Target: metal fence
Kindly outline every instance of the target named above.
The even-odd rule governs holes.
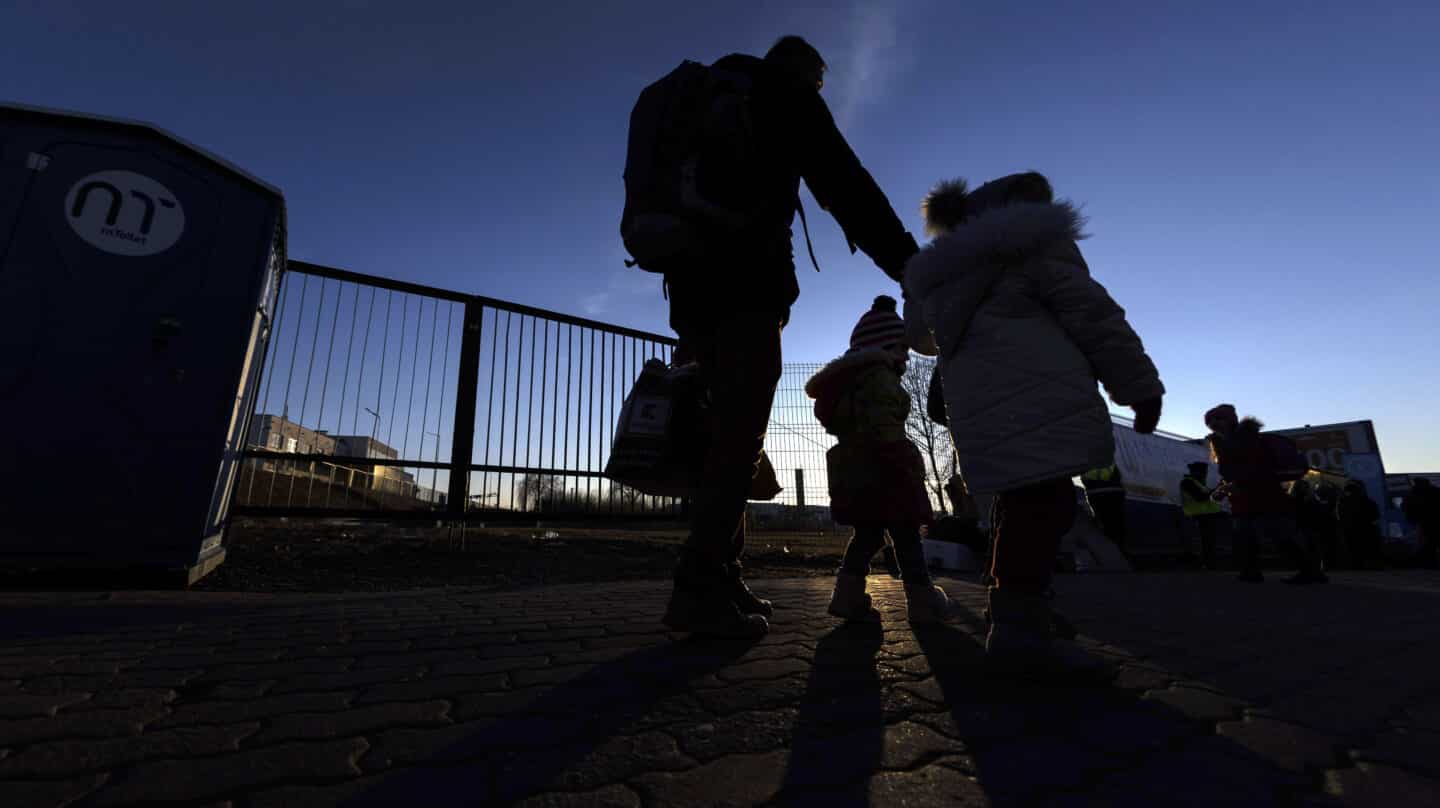
[[[475,518],[577,514],[674,518],[683,508],[677,500],[645,496],[602,477],[620,405],[644,362],[652,356],[669,362],[674,339],[516,304],[292,261],[283,285],[236,499],[238,515],[263,514]]]
[[[235,501],[237,515],[373,516],[458,519],[529,519],[566,516],[675,519],[685,511],[682,501],[643,495],[602,476],[623,401],[646,359],[670,360],[676,341],[672,338],[512,303],[292,261],[284,278]],[[759,520],[829,522],[825,454],[835,441],[815,419],[804,385],[820,364],[785,364],[764,446],[783,489],[773,502],[751,506]],[[939,483],[948,477],[948,436],[929,470]],[[924,421],[923,380],[915,386],[915,417]],[[946,505],[933,484],[930,496],[943,511]]]

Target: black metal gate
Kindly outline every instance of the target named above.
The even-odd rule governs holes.
[[[677,517],[684,507],[681,501],[647,496],[603,478],[619,407],[645,360],[654,357],[668,362],[676,341],[671,338],[498,300],[293,261],[286,274],[236,496],[235,514],[436,519],[531,519],[556,516]]]

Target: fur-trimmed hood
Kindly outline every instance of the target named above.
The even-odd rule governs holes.
[[[1083,219],[1073,204],[1067,201],[1045,203],[1023,202],[984,210],[938,238],[910,259],[905,270],[904,284],[907,296],[922,298],[951,279],[957,273],[992,267],[997,270],[1008,264],[1021,263],[1049,251],[1058,243],[1077,241],[1085,237],[1082,231]]]
[[[1257,439],[1265,425],[1254,416],[1246,416],[1240,419],[1233,433],[1232,432],[1230,438],[1251,439]],[[1213,431],[1207,438],[1209,443],[1213,446],[1218,443],[1223,443],[1228,437]]]
[[[1050,251],[1081,238],[1082,217],[1070,202],[1021,202],[984,209],[938,238],[908,261],[904,277],[906,304],[907,343],[919,353],[932,356],[950,348],[936,343],[936,318],[944,318],[951,334],[962,334],[990,289],[1008,266],[1023,264]],[[955,286],[943,313],[924,302],[944,286]]]
[[[805,391],[810,398],[820,400],[833,399],[851,386],[860,372],[876,365],[887,365],[896,361],[890,352],[876,348],[867,348],[848,352],[826,364],[806,382]]]

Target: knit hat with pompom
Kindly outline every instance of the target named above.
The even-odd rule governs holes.
[[[850,350],[854,351],[869,348],[880,348],[894,344],[905,345],[905,324],[897,312],[897,304],[895,299],[889,296],[882,295],[875,298],[870,310],[861,316],[853,330],[850,339]]]

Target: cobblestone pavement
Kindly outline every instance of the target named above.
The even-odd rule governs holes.
[[[562,586],[499,594],[457,589],[358,595],[238,595],[218,593],[0,594],[0,807],[177,803],[216,806],[329,805],[946,805],[1173,805],[1440,806],[1440,655],[1435,646],[1440,574],[1342,573],[1326,587],[1248,586],[1219,574],[1071,576],[1060,579],[1061,603],[1091,646],[1122,663],[1121,677],[1109,688],[1039,687],[986,678],[980,668],[982,589],[967,582],[948,585],[972,613],[955,626],[916,632],[903,622],[903,596],[895,581],[871,577],[883,626],[845,626],[823,615],[829,582],[815,579],[757,582],[778,604],[771,635],[750,646],[679,639],[656,622],[668,587],[662,582]]]

